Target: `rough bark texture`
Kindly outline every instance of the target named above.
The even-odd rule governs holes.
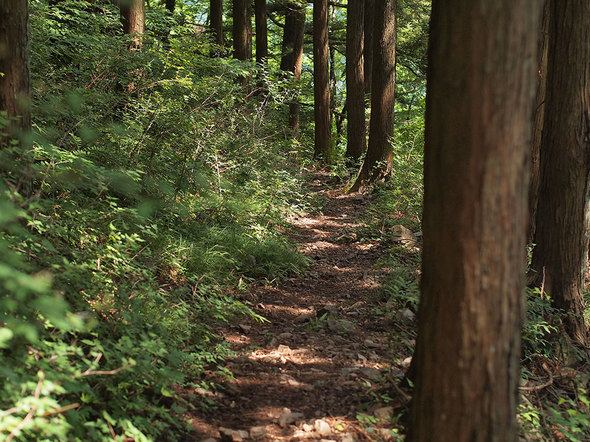
[[[391,172],[393,153],[390,140],[394,132],[395,77],[396,55],[396,0],[384,0],[376,3],[375,16],[374,59],[371,101],[371,112],[369,141],[366,156],[357,179],[351,189],[352,192],[362,191],[367,184],[386,178]]]
[[[465,0],[434,0],[431,20],[425,142],[425,192],[423,226],[422,293],[419,311],[419,327],[415,360],[416,378],[408,441],[432,441],[434,434],[439,442],[515,441],[519,438],[516,417],[519,378],[520,328],[527,220],[528,154],[532,114],[540,1],[536,0],[498,0],[494,2],[469,2]]]
[[[365,87],[363,48],[364,44],[364,0],[350,0],[348,4],[347,15],[346,56],[346,107],[348,119],[347,132],[347,148],[346,153],[347,157],[353,160],[359,160],[366,147],[366,130],[364,100],[364,85]]]
[[[577,343],[587,344],[587,332],[583,318],[584,302],[583,297],[585,269],[587,265],[588,245],[588,208],[590,160],[590,3],[586,0],[572,0],[567,2],[550,0],[549,46],[545,114],[540,160],[541,174],[534,249],[532,266],[539,278],[544,280],[544,286],[554,305],[566,313],[563,319],[566,333]]]
[[[315,0],[313,6],[313,33],[314,73],[314,102],[315,134],[314,157],[323,159],[329,161],[331,154],[331,132],[330,109],[329,68],[328,11],[328,0]]]
[[[123,25],[123,30],[124,34],[134,34],[134,44],[132,45],[132,49],[140,49],[142,42],[142,35],[145,29],[145,9],[144,0],[121,0],[120,5],[121,21]]]
[[[256,62],[261,65],[265,64],[268,53],[268,34],[266,0],[255,0],[255,15],[256,37]]]
[[[374,34],[375,0],[365,0],[364,19],[364,61],[365,83],[365,93],[371,93],[373,62],[373,52],[374,44],[373,45]]]
[[[250,0],[233,0],[233,35],[234,57],[239,60],[250,60],[252,57],[252,34],[251,11],[251,5]]]
[[[30,93],[29,56],[30,50],[29,43],[28,0],[1,0],[0,5],[0,110],[6,112],[10,121],[9,130],[15,137],[25,132],[31,131]],[[6,138],[0,137],[0,147],[7,142]]]
[[[543,15],[541,27],[538,39],[538,50],[537,54],[538,60],[537,66],[538,68],[537,87],[534,110],[532,136],[531,145],[531,175],[529,189],[529,225],[528,242],[531,244],[534,238],[536,222],[536,214],[538,201],[540,181],[540,151],[542,136],[544,117],[547,76],[548,39],[549,25],[549,1],[545,0],[543,10]]]
[[[223,19],[223,0],[210,0],[209,20],[212,33],[212,38],[213,42],[220,48],[222,48],[224,44]],[[215,51],[216,53],[220,51]]]

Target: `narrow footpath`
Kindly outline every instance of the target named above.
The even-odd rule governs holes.
[[[257,284],[252,287],[249,300],[257,313],[269,321],[244,320],[219,331],[230,344],[238,357],[227,361],[226,367],[235,377],[229,380],[211,372],[206,380],[217,383],[218,389],[208,395],[213,406],[208,410],[199,410],[191,419],[199,440],[210,442],[247,440],[376,441],[397,440],[397,419],[409,399],[395,384],[401,378],[410,353],[405,344],[395,337],[397,326],[374,312],[384,301],[380,283],[389,270],[376,265],[381,252],[377,242],[359,241],[357,231],[362,226],[355,221],[368,204],[367,197],[360,195],[346,195],[334,190],[323,190],[325,178],[320,175],[311,183],[312,191],[323,193],[327,201],[323,213],[289,219],[293,229],[291,235],[302,253],[312,260],[312,265],[304,276],[288,280],[276,287]]]

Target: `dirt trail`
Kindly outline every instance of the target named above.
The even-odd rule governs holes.
[[[277,287],[256,285],[251,289],[252,302],[257,313],[270,321],[262,323],[246,320],[221,331],[238,356],[225,365],[236,377],[229,381],[211,373],[208,380],[218,383],[219,391],[209,396],[216,406],[209,412],[202,411],[192,418],[199,440],[324,440],[328,441],[393,440],[389,430],[394,427],[393,417],[403,405],[404,398],[391,381],[403,375],[401,368],[391,364],[395,357],[390,334],[391,326],[376,318],[374,310],[380,295],[380,283],[388,269],[374,267],[380,255],[377,243],[357,241],[356,230],[360,225],[354,220],[367,206],[367,198],[356,195],[345,195],[337,191],[323,191],[325,177],[318,176],[311,184],[312,191],[324,193],[328,200],[322,214],[291,218],[294,239],[299,245],[300,251],[314,261],[306,276],[289,280]],[[407,355],[396,354],[398,361]]]

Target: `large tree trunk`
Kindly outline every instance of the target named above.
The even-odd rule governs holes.
[[[347,145],[346,156],[353,160],[358,160],[366,149],[366,130],[364,100],[364,85],[365,87],[363,48],[364,42],[364,6],[365,0],[349,0],[347,12],[346,57],[346,109],[348,118],[347,133]]]
[[[315,134],[314,157],[321,158],[326,161],[331,161],[331,132],[330,109],[329,66],[328,13],[328,0],[315,0],[313,6],[313,27],[314,79],[314,102]]]
[[[252,34],[251,11],[251,4],[250,0],[233,0],[233,35],[234,57],[239,60],[250,60],[252,56]]]
[[[374,43],[373,44],[374,35],[375,0],[365,0],[364,19],[364,62],[365,84],[365,93],[370,93],[372,84],[373,60],[373,53]]]
[[[566,333],[576,342],[586,345],[587,331],[584,322],[584,275],[587,264],[588,246],[588,207],[590,160],[590,3],[586,0],[572,0],[568,2],[550,0],[549,46],[545,114],[540,158],[541,178],[536,223],[535,244],[532,265],[554,305],[564,312],[563,320]]]
[[[516,409],[518,397],[521,313],[527,220],[528,152],[531,126],[540,2],[536,0],[502,0],[467,3],[463,0],[433,0],[432,9],[427,89],[425,147],[425,182],[421,298],[419,310],[419,325],[415,361],[416,377],[408,441],[432,441],[434,434],[439,442],[517,441]]]
[[[217,47],[216,49],[211,51],[212,56],[217,55],[223,52],[224,41],[223,18],[223,0],[210,0],[209,19],[210,26],[212,34],[212,41]]]
[[[29,62],[30,47],[29,42],[28,0],[1,0],[0,5],[0,74],[0,110],[7,112],[7,116],[10,121],[8,129],[10,137],[19,137],[23,134],[29,132],[31,128],[30,86]],[[0,135],[0,147],[4,147],[8,142],[8,138]]]
[[[142,38],[145,28],[145,9],[144,0],[120,0],[120,5],[121,21],[123,25],[123,33],[133,35],[133,44],[130,49],[140,49],[142,45]]]
[[[264,65],[268,56],[268,36],[266,0],[255,0],[255,15],[256,37],[256,62],[260,65]]]
[[[544,119],[545,102],[547,78],[548,35],[549,29],[549,0],[544,0],[543,16],[541,28],[538,39],[537,65],[538,69],[537,86],[534,111],[531,147],[531,176],[529,188],[529,225],[528,242],[531,244],[534,238],[536,222],[536,214],[538,201],[540,181],[540,152]]]
[[[392,165],[393,153],[390,139],[394,132],[395,77],[396,55],[396,0],[383,0],[376,3],[375,16],[374,57],[371,99],[371,112],[369,142],[365,159],[358,176],[350,192],[361,191],[370,183],[384,179],[390,174]]]

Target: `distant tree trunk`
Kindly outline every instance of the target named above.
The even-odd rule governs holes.
[[[251,11],[251,4],[250,0],[233,0],[233,34],[234,56],[237,60],[250,60],[252,57],[252,34]]]
[[[383,0],[376,3],[375,20],[373,80],[371,98],[371,112],[369,141],[366,156],[358,176],[350,192],[361,191],[369,184],[386,178],[391,172],[393,153],[390,139],[394,132],[395,77],[396,55],[396,0]]]
[[[266,0],[255,0],[255,15],[256,37],[256,62],[260,65],[264,65],[268,56],[268,32],[267,21]]]
[[[409,442],[436,440],[442,442],[517,441],[516,409],[518,398],[521,312],[527,219],[528,153],[532,115],[536,40],[541,4],[536,0],[502,0],[466,3],[462,0],[433,0],[432,11],[427,85],[422,273],[417,344],[415,356],[416,380],[410,420]]]
[[[223,18],[223,0],[210,0],[209,19],[210,27],[212,34],[212,41],[218,47],[210,52],[212,56],[216,56],[220,55],[223,51],[224,41]]]
[[[365,0],[364,19],[364,49],[363,53],[364,57],[365,88],[365,93],[370,93],[371,91],[373,66],[374,30],[375,4],[375,0]]]
[[[140,49],[142,45],[142,38],[145,28],[145,9],[144,0],[120,0],[120,5],[121,21],[123,25],[123,30],[124,34],[134,35],[133,40],[134,42],[130,49]]]
[[[304,42],[305,22],[305,6],[300,6],[295,10],[294,27],[293,53],[292,57],[293,65],[292,70],[294,79],[296,83],[297,92],[289,107],[289,125],[292,130],[294,135],[298,133],[300,125],[300,115],[299,90],[300,88],[298,82],[301,76],[302,68]]]
[[[565,331],[576,343],[587,345],[587,332],[584,321],[584,279],[588,253],[588,235],[590,151],[590,3],[586,0],[573,0],[566,2],[550,0],[549,40],[545,113],[540,159],[541,179],[538,201],[536,228],[532,265],[554,305],[565,313],[563,319]]]
[[[31,130],[30,83],[29,64],[30,42],[29,37],[28,0],[1,0],[0,5],[0,73],[0,110],[5,111],[10,120],[8,130],[9,137],[18,137]],[[0,135],[0,147],[5,147],[9,139]]]
[[[294,63],[293,62],[293,53],[295,34],[295,17],[296,3],[286,3],[284,7],[284,23],[282,40],[281,55],[280,69],[285,72],[292,72]]]
[[[364,85],[365,87],[363,48],[364,42],[364,0],[349,0],[347,12],[346,57],[346,109],[348,118],[347,133],[347,144],[346,157],[356,161],[361,157],[366,147],[366,130],[364,100]]]
[[[174,13],[176,6],[176,0],[165,0],[165,7],[171,14]]]
[[[540,181],[540,152],[542,137],[544,117],[547,79],[548,34],[549,30],[549,0],[544,0],[543,17],[540,31],[538,39],[537,65],[538,69],[537,86],[534,111],[531,147],[531,176],[529,188],[529,225],[528,242],[531,244],[534,238],[536,222],[536,214],[538,201]]]
[[[315,134],[314,157],[321,158],[326,161],[331,161],[331,132],[330,109],[329,66],[328,13],[328,0],[315,0],[313,6],[313,38],[314,70],[314,102]]]

